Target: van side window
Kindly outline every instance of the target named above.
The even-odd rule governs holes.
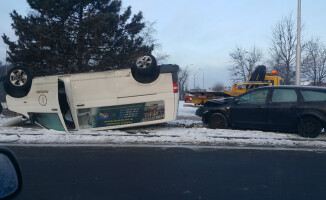
[[[315,91],[301,90],[301,93],[304,99],[304,102],[315,102],[326,101],[326,93],[317,91]]]
[[[58,115],[59,114],[51,113],[33,113],[33,119],[38,123],[44,127],[48,129],[50,129],[60,131],[65,131],[65,130]]]
[[[295,90],[291,89],[274,89],[272,98],[272,102],[274,103],[291,102],[297,102],[297,95]]]

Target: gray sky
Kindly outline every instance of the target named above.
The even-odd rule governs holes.
[[[155,29],[158,31],[156,37],[162,45],[162,51],[170,55],[168,62],[173,64],[177,64],[182,67],[192,64],[189,68],[193,73],[197,73],[198,77],[196,80],[202,88],[202,72],[197,69],[201,68],[204,72],[205,78],[205,88],[211,87],[217,82],[221,82],[231,86],[230,76],[227,67],[231,65],[229,56],[229,52],[237,45],[248,49],[254,45],[264,50],[265,60],[268,56],[269,36],[271,31],[271,27],[284,16],[292,14],[295,18],[297,14],[297,0],[196,0],[123,0],[124,7],[131,5],[134,13],[142,11],[147,21],[156,22]],[[302,0],[302,18],[305,28],[303,33],[304,39],[308,39],[313,36],[317,36],[326,44],[326,0]],[[10,26],[11,20],[8,14],[15,8],[21,15],[25,15],[29,12],[28,4],[23,0],[2,0],[2,5],[0,9],[0,34],[5,33],[14,39],[14,33]],[[5,51],[6,47],[1,39],[0,44],[0,61],[5,62]],[[193,80],[191,80],[191,86],[193,86]]]

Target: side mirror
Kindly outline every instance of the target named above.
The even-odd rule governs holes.
[[[234,103],[235,104],[239,104],[240,103],[240,99],[239,98],[235,98]]]
[[[22,187],[22,179],[21,170],[17,160],[15,156],[12,151],[8,150],[10,149],[0,147],[0,200],[5,199],[12,199],[17,196],[20,192]]]

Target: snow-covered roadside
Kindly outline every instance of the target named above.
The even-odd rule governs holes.
[[[85,131],[79,131],[68,133],[55,131],[26,126],[14,127],[8,128],[0,127],[0,143],[34,144],[146,144],[201,145],[234,146],[272,147],[297,148],[326,148],[326,136],[322,135],[315,139],[311,139],[303,138],[295,134],[290,134],[254,131],[232,130],[212,130],[205,127],[201,121],[187,120],[176,120],[165,125],[161,125],[146,127],[117,130],[99,131],[95,132]],[[184,107],[182,102],[180,102],[179,116],[189,116],[193,115],[197,108]],[[7,119],[3,116],[0,116],[0,123]]]
[[[194,107],[188,107],[186,106],[190,106],[193,104],[188,104],[183,102],[185,101],[179,101],[178,117],[179,116],[194,116],[195,113],[198,108]]]

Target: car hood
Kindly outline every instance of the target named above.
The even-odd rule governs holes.
[[[235,98],[233,97],[226,97],[228,98],[216,99],[212,100],[207,102],[205,105],[206,106],[213,106],[227,104]]]

